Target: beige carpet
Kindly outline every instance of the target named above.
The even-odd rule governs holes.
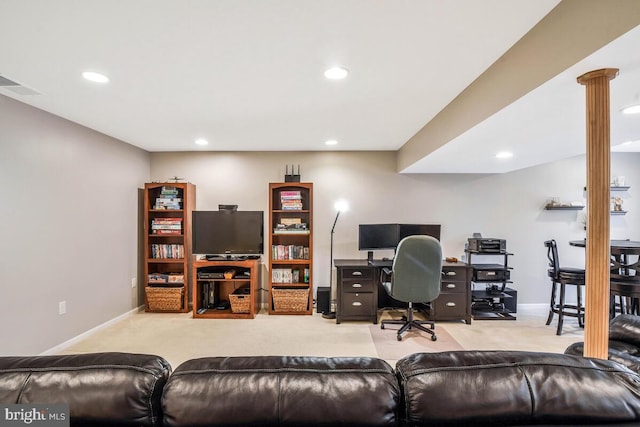
[[[403,336],[402,341],[397,341],[397,331],[401,325],[385,325],[385,329],[381,329],[379,325],[370,325],[369,329],[374,344],[379,357],[386,360],[398,360],[407,355],[420,352],[437,352],[457,350],[463,350],[463,348],[441,324],[436,324],[436,331],[437,341],[432,341],[430,335],[424,332],[414,329],[406,332]]]

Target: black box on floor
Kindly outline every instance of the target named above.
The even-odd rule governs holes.
[[[506,298],[504,299],[505,309],[509,310],[512,314],[517,312],[517,290],[510,288],[507,287],[504,292],[506,294],[512,297],[510,298]]]
[[[318,287],[317,290],[316,303],[317,301],[316,312],[319,313],[328,313],[330,309],[330,287]]]

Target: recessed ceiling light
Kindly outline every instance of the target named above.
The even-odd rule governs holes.
[[[503,151],[505,152],[500,152],[496,154],[496,158],[503,159],[505,159],[513,157],[513,154],[510,152],[509,152]]]
[[[106,83],[110,80],[109,79],[106,75],[100,73],[87,71],[82,73],[82,76],[87,80],[98,83]]]
[[[337,145],[338,143],[338,141],[336,140],[329,140],[325,141],[325,144],[329,146]]]
[[[195,140],[195,144],[202,146],[204,146],[208,145],[208,141],[206,139],[202,138]]]
[[[626,114],[636,114],[640,113],[640,104],[635,104],[637,105],[632,105],[624,108],[623,110],[622,108],[622,112]]]
[[[347,76],[349,72],[346,68],[342,67],[333,67],[328,69],[324,72],[324,76],[329,79],[343,79]]]

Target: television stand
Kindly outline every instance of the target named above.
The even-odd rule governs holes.
[[[259,260],[233,260],[217,259],[219,260],[195,261],[192,266],[194,281],[192,296],[193,300],[193,318],[201,318],[253,319],[259,310],[258,304],[260,277],[260,265]],[[230,301],[229,307],[220,303]]]

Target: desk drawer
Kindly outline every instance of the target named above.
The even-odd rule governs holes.
[[[373,279],[374,273],[374,268],[342,268],[342,279],[348,279],[369,280]]]
[[[465,317],[467,306],[467,301],[468,295],[465,293],[441,293],[437,299],[433,303],[437,318],[446,318],[450,317],[457,318],[461,318]]]
[[[373,293],[345,293],[342,298],[342,305],[341,309],[343,317],[354,316],[372,316],[372,309],[374,306]],[[373,314],[377,311],[373,310]]]
[[[441,283],[441,293],[466,293],[467,291],[468,285],[466,281],[455,281],[449,280],[445,277],[443,277]]]
[[[442,271],[442,280],[463,281],[467,281],[467,275],[468,269],[464,267],[459,267],[443,266]]]
[[[346,293],[357,292],[372,292],[375,284],[373,280],[368,279],[366,280],[362,280],[346,279],[342,281],[342,292]]]

